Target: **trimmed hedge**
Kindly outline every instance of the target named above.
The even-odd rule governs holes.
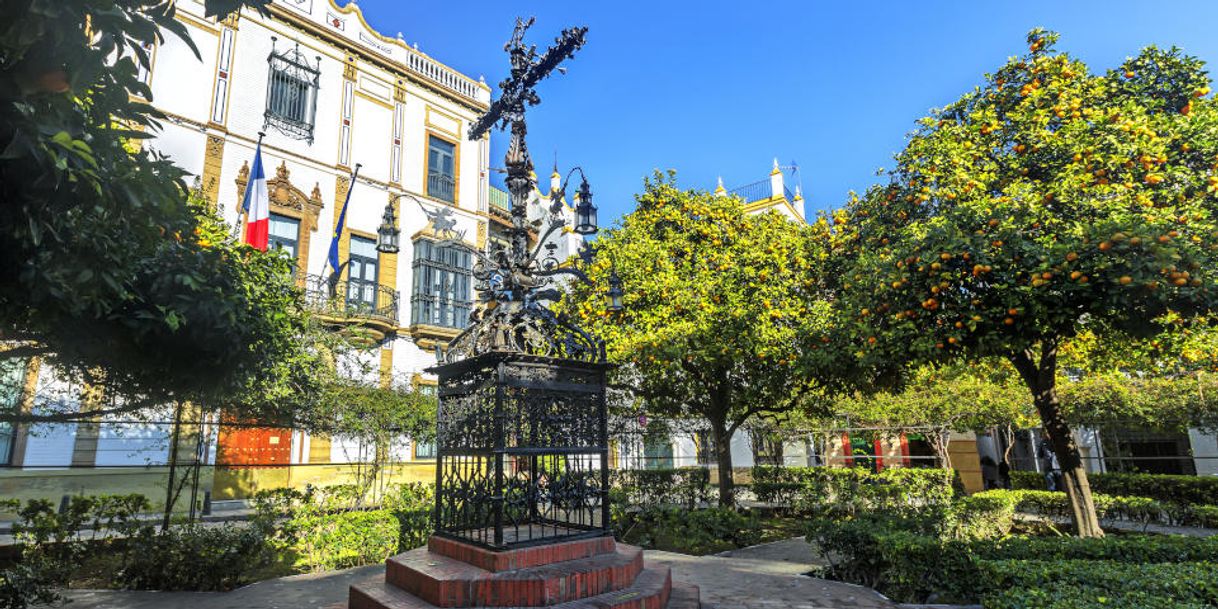
[[[637,512],[620,513],[614,523],[615,533],[618,538],[626,542],[647,548],[698,555],[714,553],[754,545],[760,542],[763,534],[762,525],[755,516],[742,514],[730,509],[715,507],[690,511],[672,506],[653,506]]]
[[[1211,527],[1218,526],[1218,506],[1201,506],[1162,502],[1151,498],[1131,496],[1112,496],[1096,493],[1092,495],[1099,519],[1104,522],[1127,521],[1144,525],[1154,524]],[[1052,518],[1069,519],[1071,512],[1065,493],[1039,490],[1015,490],[1011,491],[999,489],[978,493],[973,496],[1009,496],[1015,498],[1016,508],[1020,511],[1033,513]]]
[[[1218,555],[1218,538],[1150,535],[1126,535],[1094,539],[1071,537],[1012,537],[996,540],[974,541],[947,541],[908,531],[875,533],[865,551],[876,554],[865,559],[872,565],[871,580],[883,582],[882,591],[894,598],[920,602],[930,598],[959,602],[975,602],[979,596],[978,582],[985,581],[980,562],[988,560],[1103,561],[1121,563],[1187,563],[1211,560]]]
[[[999,609],[1020,609],[1093,606],[1139,608],[1144,607],[1212,607],[1218,604],[1218,564],[1207,562],[1141,564],[1111,561],[1081,560],[1052,561],[1040,560],[1003,560],[999,561],[981,561],[982,581],[986,582],[996,591],[985,595],[983,601],[985,607]]]
[[[1125,473],[1089,473],[1088,478],[1092,492],[1109,495],[1145,497],[1157,500],[1163,503],[1180,503],[1194,505],[1218,505],[1218,476],[1199,476]],[[1045,488],[1045,481],[1042,474],[1031,471],[1011,471],[1013,489],[1041,490]]]
[[[616,503],[634,506],[647,507],[665,505],[677,505],[692,509],[713,499],[709,469],[701,467],[680,467],[682,468],[614,470],[611,474],[611,485]]]
[[[864,510],[905,510],[937,505],[948,505],[955,493],[953,486],[954,471],[941,469],[893,468],[876,473],[860,468],[803,467],[757,466],[752,469],[753,482],[752,489],[758,500],[787,507],[799,513],[849,515]]]

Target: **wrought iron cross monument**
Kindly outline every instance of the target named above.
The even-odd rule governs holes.
[[[562,274],[588,281],[578,267],[561,265],[546,244],[550,236],[568,224],[562,215],[565,183],[554,193],[539,240],[531,247],[526,205],[534,188],[533,167],[526,145],[525,109],[540,102],[534,87],[583,46],[586,27],[566,29],[542,56],[522,41],[533,20],[518,20],[512,37],[505,47],[511,62],[511,73],[500,85],[501,95],[469,129],[469,138],[476,141],[493,128],[510,127],[506,183],[510,194],[512,223],[507,247],[492,243],[485,252],[473,251],[476,260],[473,271],[479,303],[467,327],[442,354],[442,363],[431,369],[439,378],[435,534],[497,550],[609,534],[608,457],[605,393],[605,351],[603,343],[546,305],[560,295],[553,282]],[[581,169],[574,231],[585,236],[596,233],[595,209],[587,181]],[[621,286],[614,276],[609,284],[610,308],[620,307]],[[590,261],[591,248],[585,243],[579,259]],[[459,238],[444,243],[462,247]]]

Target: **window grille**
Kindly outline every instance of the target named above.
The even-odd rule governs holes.
[[[311,67],[297,45],[290,50],[276,51],[273,37],[273,49],[268,57],[269,71],[266,108],[264,114],[264,127],[273,127],[282,133],[295,139],[303,139],[312,145],[320,71],[320,57],[316,57],[316,65]]]

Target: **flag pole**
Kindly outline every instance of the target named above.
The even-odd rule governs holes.
[[[234,228],[233,237],[239,241],[243,241],[246,222],[248,218],[248,214],[245,209],[241,206],[236,224]],[[257,132],[258,138],[256,145],[256,156],[265,135],[264,130]],[[250,180],[247,179],[246,190],[250,189]],[[242,198],[246,194],[242,192]]]
[[[343,268],[349,264],[350,256],[347,261],[340,262],[338,258],[338,248],[342,234],[345,229],[345,219],[348,207],[357,179],[362,164],[356,163],[350,177],[350,181],[338,221],[333,233],[328,260],[333,271],[328,282],[330,289],[331,297],[337,293],[337,284],[340,279]]]

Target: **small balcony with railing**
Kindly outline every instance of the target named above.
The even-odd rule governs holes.
[[[332,279],[324,275],[308,275],[305,280],[305,304],[326,323],[345,326],[357,326],[366,329],[373,339],[378,341],[398,330],[399,292],[370,281],[355,279]]]

